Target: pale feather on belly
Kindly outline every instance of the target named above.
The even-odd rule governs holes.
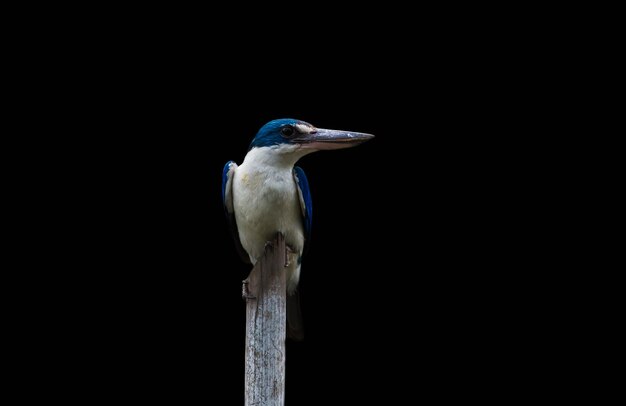
[[[242,244],[255,262],[263,254],[266,241],[270,241],[278,231],[285,235],[286,243],[296,252],[301,253],[304,242],[301,214],[295,183],[292,178],[287,181],[282,177],[268,176],[274,179],[269,180],[267,175],[260,173],[248,173],[242,171],[240,184],[235,188],[237,192],[234,197],[235,211]]]

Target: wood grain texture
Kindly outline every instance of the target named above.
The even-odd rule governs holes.
[[[284,406],[286,317],[286,280],[285,263],[286,253],[284,237],[278,233],[272,244],[267,244],[263,258],[252,269],[247,280],[249,297],[247,298],[246,311],[245,379],[245,406]]]

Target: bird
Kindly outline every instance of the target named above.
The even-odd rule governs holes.
[[[284,237],[287,254],[286,263],[286,337],[300,342],[304,336],[298,286],[301,272],[302,257],[309,250],[312,225],[312,200],[308,181],[303,169],[295,164],[301,157],[317,151],[342,149],[355,146],[374,138],[373,134],[359,132],[318,128],[307,122],[292,118],[282,118],[269,121],[260,128],[250,144],[246,155],[240,165],[231,160],[224,165],[222,176],[222,202],[236,250],[244,262],[254,266],[264,255],[266,246],[280,232]]]

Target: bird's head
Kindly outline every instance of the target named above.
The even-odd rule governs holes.
[[[300,120],[285,118],[270,121],[260,129],[250,145],[250,149],[262,147],[273,147],[277,152],[290,153],[297,153],[301,155],[320,150],[326,150],[346,148],[357,145],[373,138],[374,135],[363,133],[349,131],[325,129],[317,128],[310,124]]]

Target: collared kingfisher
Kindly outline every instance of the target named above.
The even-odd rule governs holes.
[[[300,120],[286,118],[271,121],[262,126],[252,141],[243,162],[239,165],[232,161],[227,162],[223,169],[222,184],[222,199],[237,250],[244,262],[254,265],[264,254],[266,244],[274,239],[278,232],[283,234],[287,250],[286,269],[287,301],[286,305],[287,321],[287,337],[300,341],[303,336],[299,296],[297,288],[299,282],[302,256],[307,250],[310,240],[312,221],[312,202],[308,182],[303,169],[294,165],[303,156],[316,151],[346,148],[355,146],[373,138],[372,134],[339,130],[322,129]]]

